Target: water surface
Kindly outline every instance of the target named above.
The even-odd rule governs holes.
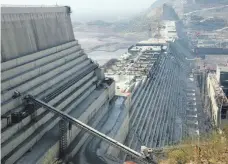
[[[88,53],[88,57],[91,58],[99,63],[99,65],[103,65],[104,64],[109,60],[113,58],[118,58],[116,59],[120,58],[120,56],[126,52],[127,52],[127,48],[125,49],[120,49],[116,51],[112,52],[100,51],[95,51]]]

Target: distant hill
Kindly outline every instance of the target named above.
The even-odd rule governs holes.
[[[174,1],[170,0],[157,0],[146,10],[145,11],[130,19],[122,21],[118,21],[114,23],[110,23],[105,21],[99,20],[88,22],[87,23],[88,26],[94,26],[109,27],[118,32],[145,32],[152,26],[156,26],[158,20],[177,20],[179,19],[175,11],[171,5],[168,5]]]
[[[131,19],[127,24],[127,30],[126,27],[126,22],[125,25],[125,30],[131,31],[134,32],[146,31],[152,26],[156,26],[158,20],[177,20],[179,19],[177,14],[171,5],[165,4],[162,2],[166,2],[170,0],[162,0],[160,1],[156,1],[155,4],[151,5],[146,11]]]
[[[156,1],[152,4],[148,10],[151,10],[162,6],[163,4],[171,2],[173,0],[158,0]]]
[[[82,23],[77,21],[72,21],[72,25],[75,26],[82,25]]]
[[[87,25],[92,25],[101,26],[105,27],[104,26],[108,27],[106,26],[111,26],[112,24],[112,23],[100,20],[95,20],[97,21],[93,21],[87,22]]]

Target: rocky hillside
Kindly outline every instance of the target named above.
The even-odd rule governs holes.
[[[116,30],[123,30],[131,32],[137,32],[146,31],[151,27],[155,27],[159,21],[164,20],[177,20],[179,19],[177,14],[174,9],[171,5],[162,3],[167,1],[169,0],[166,0],[162,1],[156,1],[160,3],[156,3],[149,8],[149,9],[128,21],[129,22],[121,23],[117,23],[116,26]],[[121,28],[124,27],[123,29]]]
[[[156,27],[158,20],[177,20],[179,19],[178,15],[182,16],[182,12],[187,13],[192,11],[199,10],[210,7],[219,6],[226,4],[228,4],[228,0],[204,0],[186,1],[189,2],[185,4],[183,9],[183,6],[181,2],[180,4],[180,0],[156,0],[152,5],[148,7],[148,9],[143,12],[139,13],[138,15],[130,19],[126,20],[119,21],[112,23],[98,20],[96,21],[87,22],[86,26],[93,27],[103,27],[111,29],[112,31],[119,32],[131,32],[145,32],[151,27]]]
[[[157,25],[157,21],[160,20],[177,20],[179,19],[176,13],[171,5],[174,1],[170,0],[158,0],[152,4],[148,9],[134,17],[130,19],[122,21],[119,21],[112,23],[99,20],[95,21],[87,22],[87,26],[94,27],[108,27],[113,30],[117,32],[146,32],[152,25],[152,27]]]

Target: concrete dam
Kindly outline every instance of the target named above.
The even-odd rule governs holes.
[[[67,123],[64,133],[65,145],[61,145],[61,118],[42,107],[37,106],[33,107],[26,105],[22,97],[29,94],[81,121],[131,148],[139,152],[142,145],[153,148],[176,144],[188,135],[193,135],[200,131],[198,118],[193,116],[198,112],[193,101],[197,93],[197,89],[190,77],[193,64],[185,58],[192,58],[191,53],[182,45],[182,41],[178,39],[168,43],[166,52],[160,53],[149,69],[149,75],[140,79],[129,88],[130,95],[116,95],[116,83],[114,79],[106,77],[103,69],[89,58],[75,38],[70,17],[71,7],[1,7],[1,13],[2,36],[1,63],[1,143],[2,149],[1,162],[5,164],[46,163],[51,163],[60,159],[65,162],[78,163],[122,163],[131,157],[98,138],[93,136],[76,126]],[[21,97],[13,98],[14,92],[20,92]]]

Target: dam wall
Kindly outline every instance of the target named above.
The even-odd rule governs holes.
[[[2,74],[1,83],[1,146],[2,150],[1,157],[1,163],[7,164],[18,163],[43,163],[54,160],[56,158],[62,158],[60,143],[59,123],[61,118],[45,109],[40,106],[29,106],[23,99],[25,95],[30,94],[42,101],[78,119],[91,126],[95,127],[108,112],[109,106],[109,102],[113,99],[115,92],[115,82],[111,79],[105,77],[102,69],[88,57],[81,48],[74,36],[70,16],[70,7],[2,7],[2,13],[1,17],[2,31],[1,76]],[[77,152],[88,138],[84,131],[74,126],[67,130],[66,145],[68,154],[73,154]],[[20,92],[22,97],[13,98],[15,91]]]
[[[75,40],[74,37],[72,25],[70,18],[70,7],[2,7],[1,10],[1,58],[3,62],[30,54],[39,51],[60,45]]]
[[[185,118],[184,113],[186,112],[187,100],[185,88],[187,87],[187,82],[186,80],[191,69],[189,62],[184,58],[191,58],[191,54],[181,47],[180,41],[176,40],[168,45],[167,53],[160,53],[158,58],[151,69],[151,76],[144,78],[137,84],[132,92],[131,103],[129,114],[129,132],[125,141],[126,145],[139,152],[142,145],[152,148],[165,146],[174,144],[179,141],[185,136],[184,131]],[[130,160],[131,158],[127,156],[126,159]]]

